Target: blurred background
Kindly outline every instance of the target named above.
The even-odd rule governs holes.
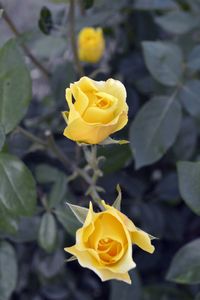
[[[80,225],[66,205],[65,201],[88,207],[90,198],[84,194],[88,186],[80,176],[69,182],[71,171],[57,156],[55,146],[62,150],[68,159],[82,167],[86,164],[82,154],[77,149],[76,144],[62,135],[65,124],[60,112],[67,109],[64,92],[66,87],[80,77],[74,62],[70,33],[70,0],[5,0],[0,2],[3,12],[0,21],[0,167],[0,198],[0,300],[91,300],[128,300],[196,300],[200,299],[200,168],[199,162],[200,104],[200,0],[76,0],[74,12],[74,32],[76,37],[82,28],[90,26],[103,28],[106,46],[102,59],[96,64],[82,63],[85,74],[96,80],[105,80],[110,77],[121,80],[126,87],[129,110],[129,123],[123,130],[113,136],[117,139],[129,139],[131,144],[98,146],[98,154],[107,158],[99,165],[104,174],[97,183],[107,191],[101,197],[111,204],[116,196],[115,185],[120,184],[123,196],[122,211],[128,215],[137,226],[159,239],[152,242],[157,250],[150,256],[133,245],[133,258],[138,267],[131,272],[132,286],[116,281],[102,282],[92,271],[82,268],[77,261],[66,263],[68,257],[63,248],[74,243],[74,235]],[[17,193],[12,191],[4,174],[6,169],[23,202],[18,205]],[[12,171],[17,163],[19,174]],[[6,130],[1,134],[1,122]],[[4,88],[11,83],[11,91]],[[33,203],[37,194],[37,205]],[[7,80],[12,72],[12,79]],[[42,144],[47,139],[47,144]]]

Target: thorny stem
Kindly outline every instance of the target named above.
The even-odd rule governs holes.
[[[84,72],[79,59],[77,50],[76,41],[75,24],[75,0],[70,0],[69,5],[68,20],[69,18],[69,29],[68,33],[70,38],[72,51],[73,53],[74,61],[77,71],[79,74],[79,76],[83,76],[84,74]]]
[[[98,146],[94,145],[92,146],[91,147],[91,151],[89,154],[89,160],[88,157],[88,152],[87,154],[88,149],[86,147],[84,150],[85,157],[87,162],[90,169],[93,173],[91,177],[90,176],[91,180],[87,193],[87,194],[91,196],[94,202],[98,205],[100,209],[102,209],[101,198],[101,197],[98,192],[98,188],[101,188],[97,186],[97,184],[98,178],[102,176],[102,173],[98,165],[97,151],[97,147]]]
[[[23,49],[25,53],[39,70],[40,70],[48,79],[51,75],[47,69],[42,65],[30,51],[28,47],[23,43],[21,42],[20,44]],[[3,12],[3,16],[2,16],[5,21],[9,27],[16,37],[20,37],[21,33],[20,33],[11,19],[7,13],[4,9],[0,3],[0,9],[1,7],[4,11]]]
[[[44,140],[35,136],[35,135],[31,133],[25,129],[19,126],[18,126],[16,131],[19,132],[34,143],[40,144],[41,145],[45,148],[51,151],[64,166],[66,170],[67,170],[83,178],[85,182],[89,185],[88,194],[89,195],[91,196],[95,203],[97,203],[100,208],[102,208],[100,201],[101,198],[97,190],[96,183],[99,176],[98,177],[98,172],[99,172],[96,154],[96,150],[94,147],[93,158],[91,162],[91,167],[93,171],[93,173],[91,177],[85,170],[78,167],[69,159],[66,156],[58,146],[51,132],[49,131],[45,132],[46,139]]]

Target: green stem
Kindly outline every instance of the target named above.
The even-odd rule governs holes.
[[[36,137],[36,136],[25,129],[19,126],[18,126],[16,130],[16,132],[20,132],[22,134],[34,143],[40,144],[41,145],[48,150],[49,150],[58,158],[60,162],[62,162],[66,169],[71,171],[75,171],[76,167],[72,162],[72,161],[68,159],[65,155],[60,149],[57,145],[53,136],[51,132],[50,131],[46,131],[45,136],[46,136],[46,140],[42,140],[41,138]]]
[[[76,169],[76,165],[69,159],[65,156],[65,155],[57,145],[53,135],[52,135],[51,131],[47,131],[45,135],[46,135],[47,139],[47,148],[49,148],[56,157],[62,162],[66,169],[72,171],[70,172],[74,172]]]
[[[89,166],[92,171],[93,174],[92,175],[90,178],[90,182],[88,182],[89,186],[87,193],[89,195],[90,195],[94,202],[98,205],[101,210],[103,209],[101,202],[101,197],[98,191],[98,189],[97,182],[102,173],[98,165],[97,151],[97,147],[96,145],[92,145],[91,147],[90,158],[88,162],[88,157],[87,148],[83,148],[84,150],[85,156]],[[85,172],[87,175],[86,171]],[[87,176],[89,176],[88,174]]]
[[[82,16],[85,16],[85,10],[83,2],[83,0],[78,0],[79,8],[80,8],[80,12]]]
[[[47,146],[46,142],[43,140],[37,137],[33,134],[19,126],[18,126],[16,130],[16,132],[20,132],[22,134],[26,137],[33,142],[41,145],[45,147]]]
[[[69,5],[69,11],[68,15],[69,23],[69,29],[68,33],[70,38],[71,46],[73,54],[74,62],[75,65],[78,73],[80,77],[84,76],[84,72],[81,64],[79,58],[77,48],[76,40],[75,25],[75,0],[70,0]]]
[[[91,177],[85,170],[78,167],[69,159],[68,159],[62,151],[57,145],[55,140],[51,132],[49,131],[45,132],[46,139],[44,140],[35,136],[35,135],[31,133],[25,129],[19,126],[16,131],[21,133],[22,134],[34,143],[40,144],[41,145],[48,150],[50,150],[64,166],[66,170],[67,170],[82,177],[89,187],[89,193],[88,193],[102,210],[102,206],[100,200],[101,198],[97,190],[96,181],[97,183],[98,176],[94,175],[98,173],[97,152],[95,146],[93,149],[92,167],[93,171],[93,175]]]

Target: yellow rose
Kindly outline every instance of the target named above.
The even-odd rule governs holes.
[[[63,116],[67,123],[67,126],[64,131],[64,135],[68,138],[74,141],[83,142],[90,144],[97,144],[103,141],[111,134],[123,128],[126,124],[128,120],[128,107],[126,103],[126,90],[124,86],[119,80],[109,79],[106,81],[95,81],[87,77],[82,77],[80,80],[70,85],[71,87],[66,89],[66,98],[69,108],[69,112],[63,112]]]
[[[85,27],[85,28],[81,30],[78,36],[78,49],[79,59],[84,62],[96,63],[100,60],[104,52],[105,47],[105,43],[102,30],[101,28],[97,28],[97,29],[90,27]]]
[[[143,231],[136,228],[132,221],[122,213],[113,207],[105,204],[103,200],[102,203],[105,208],[105,211],[97,213],[93,211],[92,203],[90,203],[90,207],[85,221],[82,228],[78,229],[76,233],[76,243],[74,246],[65,248],[65,250],[76,257],[81,266],[91,269],[100,277],[102,281],[113,279],[124,281],[130,284],[131,282],[128,271],[135,267],[136,265],[132,258],[132,243],[138,246],[142,249],[150,253],[154,253],[154,246],[151,245],[151,240],[148,234]]]

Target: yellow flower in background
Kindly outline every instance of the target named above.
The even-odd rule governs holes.
[[[87,77],[82,77],[80,80],[70,85],[70,88],[66,88],[66,98],[69,108],[69,112],[63,112],[63,116],[67,123],[67,126],[64,131],[64,135],[68,138],[74,141],[83,142],[90,144],[97,144],[103,141],[111,134],[123,128],[126,124],[128,120],[128,107],[126,103],[126,90],[124,86],[119,80],[109,79],[106,81],[95,81]]]
[[[76,243],[74,246],[65,248],[65,250],[75,256],[82,267],[88,268],[92,270],[100,277],[102,281],[113,279],[121,280],[130,284],[131,280],[128,271],[135,267],[136,265],[132,258],[132,244],[138,246],[145,251],[152,253],[154,252],[154,246],[152,246],[150,236],[143,231],[136,228],[132,221],[122,213],[113,207],[106,204],[102,201],[105,211],[96,213],[93,210],[92,204],[91,202],[87,216],[82,228],[78,229],[76,233]]]
[[[78,49],[79,59],[84,62],[94,63],[98,62],[101,58],[104,52],[105,48],[105,42],[102,29],[100,28],[95,29],[95,28],[90,27],[86,27],[80,31],[78,37]]]

